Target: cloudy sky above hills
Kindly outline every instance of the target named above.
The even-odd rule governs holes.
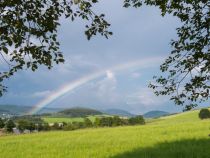
[[[98,3],[95,11],[105,13],[107,20],[112,24],[110,29],[115,34],[107,40],[99,35],[88,41],[84,34],[85,24],[83,21],[77,20],[73,23],[63,19],[61,21],[61,26],[59,30],[59,37],[61,45],[61,49],[64,54],[66,60],[65,64],[57,65],[50,71],[42,67],[35,73],[28,70],[24,70],[16,74],[5,83],[8,87],[8,91],[0,100],[0,104],[11,104],[33,106],[54,93],[63,87],[97,72],[103,72],[80,85],[46,106],[51,107],[66,107],[81,106],[101,109],[116,108],[127,110],[133,113],[143,113],[150,110],[159,110],[176,111],[181,109],[172,104],[167,97],[156,97],[147,87],[153,76],[160,74],[159,66],[169,54],[170,50],[170,40],[177,37],[175,29],[180,23],[172,16],[161,17],[158,9],[151,7],[144,7],[140,9],[126,9],[122,7],[122,0],[109,1]]]

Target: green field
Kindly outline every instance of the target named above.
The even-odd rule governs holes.
[[[76,121],[74,122],[83,122],[84,120],[84,118],[80,117],[75,118],[67,117],[44,117],[42,118],[45,122],[49,123],[53,123],[58,122],[56,123],[61,122],[65,122],[67,123],[72,122]],[[110,115],[96,115],[92,116],[90,116],[86,117],[89,118],[93,123],[96,117],[108,116]]]
[[[0,137],[0,157],[3,158],[210,158],[210,137],[207,135],[210,134],[210,120],[198,120],[198,111],[193,111],[161,118],[151,121],[147,125],[139,126],[132,126],[112,128],[85,129],[83,130],[55,132],[51,132],[31,134],[15,136],[8,136]]]

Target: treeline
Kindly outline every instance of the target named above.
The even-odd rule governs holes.
[[[142,116],[138,116],[130,118],[121,118],[117,116],[96,118],[94,122],[93,122],[88,118],[84,118],[84,122],[74,122],[68,123],[64,122],[49,124],[40,119],[26,116],[23,117],[14,119],[6,120],[4,120],[0,119],[0,128],[4,128],[5,131],[10,132],[14,132],[14,128],[20,132],[20,133],[24,133],[25,130],[28,130],[32,132],[34,131],[38,132],[39,131],[61,130],[65,130],[65,131],[81,129],[87,128],[106,127],[113,127],[129,125],[141,125],[145,124],[145,120]]]
[[[43,120],[36,118],[31,117],[31,118],[27,116],[28,117],[23,116],[25,117],[21,117],[21,119],[16,117],[14,118],[8,119],[4,119],[0,118],[0,129],[2,129],[6,132],[14,132],[14,129],[18,129],[20,132],[20,133],[24,131],[24,130],[35,131],[35,130],[39,131],[46,130],[46,131],[50,129],[49,126],[49,124],[44,122]]]
[[[130,118],[121,118],[117,116],[113,116],[115,117],[103,117],[99,118],[97,117],[94,122],[91,122],[91,120],[85,117],[83,122],[76,122],[68,123],[63,126],[63,130],[73,130],[85,128],[96,127],[113,127],[129,125],[144,125],[145,123],[145,121],[143,117],[142,116],[138,116]]]

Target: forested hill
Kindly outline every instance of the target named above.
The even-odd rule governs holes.
[[[88,108],[76,107],[74,108],[66,109],[59,112],[57,113],[60,115],[64,115],[72,117],[84,117],[90,115],[100,115],[103,113],[101,112],[100,111]]]
[[[169,115],[170,113],[163,111],[150,111],[146,113],[143,115],[145,118],[155,118],[163,116]]]

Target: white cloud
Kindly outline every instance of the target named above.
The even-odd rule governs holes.
[[[114,73],[112,71],[108,70],[107,69],[106,74],[107,78],[110,79],[114,79],[115,77]]]
[[[142,88],[136,92],[132,94],[127,96],[127,101],[126,101],[128,105],[134,105],[138,104],[142,105],[146,107],[154,107],[162,105],[168,101],[168,98],[167,97],[163,97],[159,96],[158,97],[153,93],[151,89],[147,88]]]
[[[106,73],[106,77],[101,80],[92,84],[92,87],[94,87],[95,91],[93,95],[95,95],[99,101],[107,104],[114,103],[118,102],[119,95],[117,91],[117,85],[118,83],[116,78],[114,72],[107,70]]]
[[[40,91],[36,92],[31,95],[33,97],[46,97],[47,96],[52,92],[48,90],[44,91]]]
[[[135,79],[140,77],[141,75],[141,74],[137,72],[133,72],[131,75],[131,77]]]

